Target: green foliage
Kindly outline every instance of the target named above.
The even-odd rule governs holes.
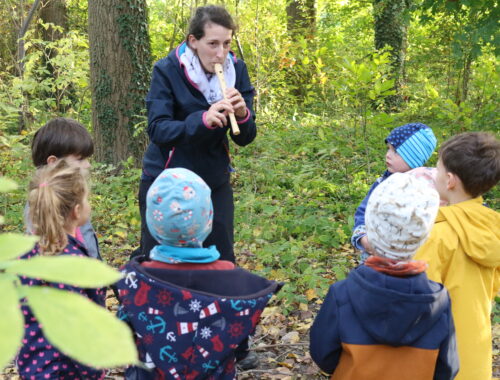
[[[286,30],[286,1],[247,0],[225,4],[240,25],[237,34],[257,97],[255,101],[259,134],[255,142],[244,148],[234,147],[233,163],[237,171],[233,176],[236,206],[235,251],[240,264],[274,279],[288,281],[279,296],[281,304],[289,311],[322,295],[330,283],[342,279],[357,262],[349,243],[354,211],[371,184],[384,169],[384,138],[393,127],[410,122],[424,122],[432,127],[440,143],[454,134],[468,130],[499,131],[498,106],[499,85],[497,3],[486,0],[426,0],[413,2],[405,61],[405,86],[400,89],[404,102],[399,113],[390,113],[384,106],[385,99],[393,95],[394,79],[389,76],[391,51],[375,51],[374,24],[377,11],[371,2],[333,0],[316,2],[316,35],[292,41]],[[13,64],[0,63],[0,156],[3,172],[25,187],[31,170],[28,136],[15,135],[19,109],[26,101],[33,125],[37,127],[55,114],[56,98],[41,96],[46,90],[74,88],[74,97],[60,100],[69,107],[66,114],[89,124],[90,116],[86,22],[87,1],[69,0],[71,34],[54,46],[29,34],[26,79],[15,78]],[[113,266],[121,266],[138,243],[140,220],[136,197],[140,178],[140,171],[131,159],[119,167],[94,163],[91,202],[93,209],[92,222],[97,231],[102,252]],[[195,2],[148,0],[148,25],[152,57],[157,61],[184,39],[191,8],[201,4]],[[22,212],[25,202],[25,192],[18,190],[0,198],[0,208],[10,222],[3,230],[22,230]],[[140,38],[144,47],[145,13],[120,18],[120,32],[126,48],[130,48],[135,38]],[[55,66],[73,74],[65,77],[71,84],[44,77],[45,65],[39,65],[43,47],[59,48]],[[135,138],[143,134],[147,124],[144,115],[144,100],[131,88],[135,106],[125,109],[133,117],[129,129]],[[98,88],[99,99],[111,96],[111,83],[104,69]],[[494,210],[500,207],[500,190],[494,189],[484,197]],[[140,86],[148,85],[150,65],[137,66]],[[113,123],[117,112],[103,107],[100,112],[103,121]],[[132,27],[136,22],[142,34],[136,36]],[[0,11],[0,18],[9,22],[10,15]],[[127,5],[139,6],[140,0],[130,0]],[[2,57],[8,56],[6,47],[0,47]],[[241,59],[237,45],[233,42],[233,49]]]
[[[21,285],[18,276],[23,275],[52,282],[59,282],[88,288],[101,287],[115,282],[122,276],[117,271],[94,259],[75,257],[38,257],[27,260],[16,260],[20,256],[30,250],[38,239],[34,236],[27,236],[11,233],[0,234],[0,285],[2,292],[0,307],[0,333],[2,340],[0,347],[0,368],[4,368],[18,351],[24,331],[24,320],[19,305],[19,299],[24,299],[40,322],[45,335],[52,344],[64,353],[84,364],[102,368],[137,363],[137,354],[131,331],[126,324],[116,318],[110,313],[82,295],[47,287],[29,287]],[[6,192],[17,188],[13,182],[0,176],[0,192]]]
[[[138,188],[140,181],[141,170],[135,167],[133,158],[129,158],[129,160],[122,163],[120,172],[114,165],[95,164],[93,169],[91,203],[94,208],[92,219],[93,224],[98,234],[101,251],[107,261],[116,266],[124,264],[131,252],[138,244],[140,229],[140,218],[137,197]]]
[[[311,290],[314,294],[323,295],[334,278],[342,278],[354,264],[354,255],[349,246],[354,211],[358,203],[364,196],[373,177],[368,179],[356,172],[365,165],[362,151],[352,136],[353,129],[332,123],[327,116],[322,118],[312,115],[306,115],[287,126],[285,117],[266,124],[273,127],[261,127],[259,138],[249,147],[234,154],[234,165],[237,171],[234,176],[236,204],[235,230],[236,236],[236,255],[240,260],[247,253],[256,255],[257,259],[254,269],[271,278],[288,282],[278,296],[287,310],[291,310],[299,303],[308,303],[306,291]]]
[[[23,106],[32,122],[36,120],[40,124],[57,115],[63,107],[69,117],[79,118],[81,111],[89,108],[90,96],[88,89],[88,44],[86,36],[76,31],[69,31],[62,39],[55,41],[45,41],[35,35],[35,28],[27,33],[25,46],[27,53],[24,61],[25,71],[23,78],[10,74],[10,67],[0,67],[0,118],[3,122],[0,129],[5,128],[15,131],[19,116],[18,111]],[[39,23],[42,28],[51,27],[61,31],[60,27],[49,24]],[[57,54],[48,55],[50,51],[57,52]]]

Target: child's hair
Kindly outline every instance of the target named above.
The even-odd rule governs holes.
[[[193,35],[198,40],[202,38],[205,33],[204,28],[207,23],[211,23],[219,25],[231,30],[233,33],[236,31],[237,27],[228,11],[223,6],[209,5],[196,8],[195,12],[192,18],[191,18],[188,32],[188,36]]]
[[[496,185],[500,179],[500,142],[494,135],[483,132],[468,132],[460,134],[449,139],[443,143],[439,151],[439,157],[446,170],[458,176],[462,183],[465,191],[472,197],[476,197],[486,192]]]
[[[73,165],[69,165],[63,158],[54,165],[46,165],[41,167],[35,172],[34,176],[29,185],[29,196],[28,200],[30,209],[29,216],[33,224],[33,231],[40,237],[39,246],[44,255],[53,255],[61,251],[67,244],[67,238],[65,228],[68,218],[76,205],[81,204],[88,192],[88,188],[85,175],[82,169]]]
[[[36,168],[46,164],[48,157],[52,155],[58,158],[63,158],[69,155],[74,155],[83,158],[90,157],[94,151],[94,147],[92,139],[89,133],[83,125],[73,119],[65,118],[55,118],[48,122],[35,133],[32,143],[32,159]]]

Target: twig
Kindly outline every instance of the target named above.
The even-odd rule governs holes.
[[[310,344],[308,343],[283,343],[281,344],[273,344],[255,347],[249,348],[249,350],[260,350],[275,347],[294,346],[306,346]]]
[[[240,375],[244,374],[257,373],[266,373],[280,375],[291,375],[291,373],[278,371],[274,369],[263,370],[261,369],[250,369],[252,370],[238,371],[239,376]]]

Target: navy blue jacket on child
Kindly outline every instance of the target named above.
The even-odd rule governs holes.
[[[16,361],[18,372],[22,379],[30,380],[49,379],[67,380],[104,379],[105,371],[91,368],[79,363],[60,352],[46,339],[35,316],[27,305],[22,305],[22,311],[25,322],[25,334],[22,347]],[[81,294],[103,307],[105,302],[104,289],[85,289],[73,287],[65,284],[51,283],[21,276],[21,284],[31,286],[48,286]],[[60,255],[89,256],[85,247],[74,237],[68,235],[68,244]],[[21,257],[21,259],[27,259],[39,255],[39,248],[37,244],[32,251]]]
[[[310,352],[313,359],[323,371],[332,374],[331,380],[452,380],[456,375],[459,367],[454,326],[449,295],[443,285],[429,280],[425,272],[428,263],[411,260],[421,244],[426,240],[433,225],[439,205],[439,195],[428,183],[407,173],[394,173],[374,190],[367,205],[366,214],[367,235],[374,252],[363,264],[351,271],[347,278],[332,285],[312,326],[310,333]]]
[[[254,331],[264,308],[273,294],[277,292],[281,285],[236,267],[229,261],[219,260],[220,254],[214,245],[203,249],[203,243],[212,230],[213,208],[210,189],[200,176],[184,168],[165,169],[151,185],[146,198],[147,205],[146,220],[150,233],[158,243],[150,252],[150,261],[133,260],[125,266],[123,272],[125,276],[117,285],[121,303],[120,317],[128,322],[137,336],[137,346],[140,353],[140,358],[151,371],[147,371],[137,368],[130,368],[126,374],[128,380],[171,379],[234,379],[236,373],[235,362],[235,351],[242,346]]]
[[[247,337],[253,333],[264,308],[273,294],[279,290],[279,284],[252,274],[240,268],[229,270],[173,270],[144,267],[135,259],[124,267],[125,277],[118,284],[122,307],[120,317],[129,322],[137,336],[137,344],[141,359],[152,371],[148,374],[145,370],[137,379],[143,380],[150,379],[234,379],[236,371],[234,351]]]
[[[431,156],[436,146],[437,141],[433,133],[431,128],[424,124],[418,123],[411,123],[396,128],[392,130],[385,140],[385,144],[390,144],[408,166],[408,170],[422,166]],[[394,172],[387,170],[373,184],[365,197],[356,210],[354,218],[355,219],[351,241],[352,245],[358,250],[365,251],[361,243],[361,238],[366,235],[365,214],[367,203],[372,193],[378,185],[387,179]]]
[[[311,356],[321,369],[328,373],[336,372],[334,379],[356,380],[363,379],[406,380],[402,373],[407,371],[413,374],[407,379],[452,379],[458,368],[458,360],[456,356],[455,332],[451,312],[450,300],[447,292],[442,285],[428,280],[425,273],[402,278],[395,277],[378,272],[362,264],[350,273],[347,279],[332,285],[317,316],[311,329]],[[404,356],[399,355],[395,361],[397,350],[404,352]],[[358,362],[358,368],[352,364]],[[405,366],[405,371],[399,369]]]

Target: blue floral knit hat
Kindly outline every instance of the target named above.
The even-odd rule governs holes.
[[[420,123],[411,123],[393,129],[385,140],[386,143],[390,143],[407,164],[413,169],[424,165],[430,157],[435,149],[436,148],[437,140],[433,133],[432,129],[427,125]]]
[[[213,220],[213,208],[211,198],[211,190],[198,175],[184,168],[174,168],[164,170],[155,180],[148,191],[146,199],[146,222],[151,234],[160,244],[151,251],[150,255],[152,259],[171,263],[182,262],[196,262],[200,263],[215,261],[220,255],[214,246],[209,248],[202,248],[202,243],[211,232]]]

